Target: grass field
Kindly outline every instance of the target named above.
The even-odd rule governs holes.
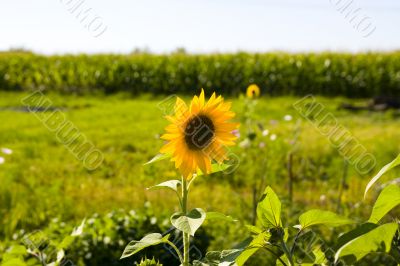
[[[0,92],[0,147],[10,148],[14,153],[2,156],[6,161],[0,165],[0,237],[5,240],[12,238],[14,232],[19,229],[32,230],[44,227],[55,217],[67,222],[76,222],[95,213],[105,213],[115,209],[129,209],[142,208],[145,202],[151,202],[158,213],[172,213],[175,200],[168,192],[156,191],[146,191],[146,187],[178,176],[171,163],[165,161],[149,166],[142,165],[156,154],[163,143],[159,137],[167,123],[159,106],[164,97],[155,98],[148,96],[133,99],[122,94],[111,96],[73,96],[47,95],[55,107],[60,107],[67,117],[104,155],[104,162],[94,171],[86,170],[83,166],[34,115],[22,109],[21,99],[27,94]],[[234,148],[233,152],[241,158],[239,166],[235,172],[227,175],[219,174],[196,180],[191,196],[191,205],[223,212],[247,222],[251,220],[252,187],[245,184],[244,179],[259,180],[265,175],[265,185],[271,185],[277,193],[288,202],[288,185],[287,162],[288,153],[293,150],[294,194],[294,210],[317,207],[335,211],[338,207],[338,190],[342,181],[344,160],[326,137],[319,133],[315,127],[297,113],[292,104],[299,99],[288,97],[264,98],[258,100],[253,119],[269,131],[267,135],[258,133],[256,147],[245,148],[245,143]],[[365,185],[376,171],[395,157],[400,149],[399,112],[366,112],[352,113],[336,108],[342,102],[366,102],[361,100],[317,98],[337,119],[377,159],[377,165],[371,173],[361,176],[350,165],[341,200],[340,211],[356,219],[365,216],[370,210],[366,203],[362,203]],[[238,114],[237,121],[241,121],[244,107],[242,99],[232,99],[234,111]],[[225,244],[223,235],[214,240],[214,246]],[[245,137],[246,125],[241,126],[241,141]],[[292,142],[297,132],[299,134],[295,150]],[[396,176],[396,171],[386,176],[384,181]],[[293,119],[283,119],[288,114]],[[255,168],[256,164],[263,168]]]

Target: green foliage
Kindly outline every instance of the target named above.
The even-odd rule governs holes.
[[[176,213],[171,216],[171,222],[173,226],[174,226],[181,231],[188,234],[192,236],[194,236],[195,232],[198,230],[205,220],[206,218],[206,212],[200,208],[195,208],[186,214],[182,213]]]
[[[382,190],[377,199],[373,207],[373,209],[370,217],[368,221],[369,222],[373,223],[377,223],[392,209],[400,204],[400,187],[396,185],[389,185]]]
[[[177,180],[169,180],[156,185],[149,188],[147,189],[157,189],[168,188],[174,191],[174,192],[178,192],[178,187],[181,186],[181,181]]]
[[[85,55],[45,56],[28,53],[0,53],[0,88],[4,90],[21,90],[44,89],[51,91],[74,93],[91,93],[95,92],[112,93],[120,91],[128,91],[136,95],[140,93],[181,93],[190,94],[202,87],[206,89],[216,89],[225,95],[238,95],[251,83],[259,84],[262,92],[272,95],[303,95],[311,93],[331,96],[340,95],[351,97],[364,97],[382,94],[400,95],[399,87],[400,52],[388,53],[340,54],[333,53],[307,54],[272,53],[262,54],[250,54],[242,53],[234,54],[188,55],[183,54],[165,55],[136,54],[128,55]]]
[[[335,213],[328,211],[314,209],[306,212],[302,214],[299,218],[300,225],[298,226],[300,230],[303,230],[316,225],[325,225],[330,227],[334,227],[344,225],[355,223],[353,221],[345,217],[343,217]]]
[[[267,232],[261,232],[253,238],[253,239],[250,243],[241,253],[235,260],[238,265],[244,265],[246,261],[260,249],[262,249],[267,242],[271,236],[271,234]]]
[[[212,164],[211,165],[211,171],[208,173],[211,174],[222,172],[232,167],[232,165],[221,163],[223,164],[214,163]],[[198,169],[196,176],[199,177],[204,175],[200,169]]]
[[[400,165],[400,153],[393,161],[383,167],[370,181],[367,185],[364,196],[366,195],[368,191],[372,186],[375,183],[386,173],[395,167],[399,165]]]
[[[155,156],[149,161],[144,164],[145,165],[151,164],[159,161],[167,159],[171,157],[171,154],[158,154]]]
[[[259,219],[264,227],[268,228],[275,227],[279,228],[282,224],[281,219],[281,203],[278,197],[273,190],[268,186],[265,190],[261,200],[257,207],[257,214]]]
[[[24,260],[24,256],[27,254],[27,250],[25,246],[21,245],[13,245],[15,246],[11,246],[3,256],[3,258],[0,265],[3,266],[25,266],[27,265]]]
[[[352,262],[360,260],[369,254],[375,252],[379,252],[390,253],[391,257],[398,263],[400,262],[400,254],[398,249],[391,252],[395,235],[399,228],[399,223],[389,223],[381,225],[376,224],[391,210],[395,207],[400,204],[400,191],[398,185],[390,185],[381,191],[381,192],[374,206],[368,222],[345,234],[339,239],[339,243],[340,248],[335,255],[335,262],[337,262],[341,256],[346,260],[351,260]],[[391,169],[399,164],[400,154],[395,160],[382,168],[379,172],[367,185],[365,192],[366,193],[373,184],[384,174]]]
[[[207,252],[206,256],[200,261],[196,260],[193,262],[193,266],[216,266],[225,265],[227,266],[234,265],[234,259],[237,257],[239,250],[225,250],[223,251],[213,251]]]
[[[163,243],[167,243],[168,239],[170,235],[167,235],[163,237],[161,234],[157,233],[154,233],[147,235],[140,240],[138,241],[131,241],[126,247],[121,257],[121,259],[129,257],[135,254],[148,247],[161,244]]]
[[[50,240],[46,234],[40,231],[36,231],[27,235],[22,239],[23,245],[18,245],[12,246],[2,258],[1,266],[7,265],[11,266],[12,265],[18,266],[19,265],[50,265],[59,266],[63,265],[67,262],[65,250],[70,248],[76,238],[81,235],[85,224],[84,220],[81,225],[73,230],[71,234],[58,241],[56,240]]]
[[[238,255],[234,260],[239,266],[243,265],[259,250],[265,250],[271,253],[275,258],[277,265],[294,266],[296,261],[301,261],[303,257],[307,257],[307,261],[303,261],[304,265],[324,264],[328,259],[318,243],[314,241],[310,244],[313,246],[311,250],[301,250],[302,254],[297,253],[295,248],[299,248],[299,243],[301,234],[312,226],[320,225],[324,225],[332,227],[341,226],[353,223],[351,220],[329,211],[317,210],[310,210],[300,215],[299,220],[301,224],[294,227],[298,229],[297,233],[294,237],[290,238],[289,228],[284,227],[281,220],[282,204],[272,188],[267,187],[257,207],[257,211],[261,227],[253,226],[246,226],[252,234],[254,234],[250,243],[239,250]]]
[[[390,252],[392,240],[394,235],[398,229],[398,223],[389,223],[380,226],[360,236],[355,238],[346,244],[338,250],[335,256],[335,261],[338,261],[340,257],[349,256],[354,256],[358,260],[359,260],[368,254],[372,252],[379,252],[377,251]]]
[[[230,216],[217,212],[207,212],[206,215],[206,220],[213,220],[215,219],[221,221],[233,222],[237,222],[238,220]]]
[[[119,260],[124,246],[132,240],[144,237],[148,231],[168,232],[171,236],[171,241],[178,239],[178,231],[170,228],[166,226],[168,220],[166,216],[164,220],[160,215],[156,218],[150,209],[125,212],[121,210],[101,215],[96,214],[87,218],[84,227],[73,228],[69,225],[54,219],[50,226],[39,232],[30,233],[20,239],[12,242],[8,243],[10,247],[5,254],[0,254],[0,265],[11,259],[15,260],[19,260],[30,265],[29,261],[39,262],[34,256],[26,254],[26,246],[19,245],[16,243],[31,243],[23,240],[28,235],[33,243],[45,243],[41,248],[48,256],[47,261],[56,260],[57,252],[52,251],[64,249],[64,261],[70,261],[79,266],[88,265],[105,265],[130,266],[139,261],[145,256],[158,258],[163,265],[173,265],[177,264],[177,260],[168,248],[162,245],[153,248],[149,248],[137,255],[134,255],[127,259]],[[196,238],[193,243],[200,252],[205,252],[211,240],[202,228],[196,232]],[[51,243],[49,249],[46,243]],[[80,235],[75,234],[81,231]]]

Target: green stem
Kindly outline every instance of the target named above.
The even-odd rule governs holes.
[[[39,252],[39,259],[42,265],[45,266],[46,266],[46,264],[43,253],[41,252]]]
[[[293,257],[294,253],[296,247],[297,241],[299,237],[302,232],[302,230],[299,230],[294,239],[292,247],[290,251],[290,252]]]
[[[281,238],[282,248],[289,262],[289,266],[293,266],[295,265],[293,261],[292,256],[283,238],[283,237]]]
[[[266,247],[263,248],[265,249],[275,256],[282,264],[282,265],[287,266],[287,264],[281,259],[279,255],[270,249]]]
[[[190,237],[188,233],[183,232],[183,239],[184,251],[183,266],[189,266],[189,255]],[[183,177],[182,180],[182,213],[187,214],[187,209],[188,191],[188,186],[186,178]]]
[[[167,243],[174,249],[178,256],[181,264],[185,263],[183,262],[183,258],[180,251],[179,250],[171,241],[167,240]]]

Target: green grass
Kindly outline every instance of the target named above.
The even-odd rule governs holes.
[[[73,96],[48,95],[55,107],[63,107],[67,118],[104,154],[105,160],[97,170],[89,172],[56,138],[55,133],[49,131],[32,113],[17,111],[11,108],[22,106],[21,100],[26,94],[1,92],[0,97],[0,146],[14,150],[12,155],[2,155],[6,161],[0,167],[0,237],[6,239],[10,238],[17,229],[31,230],[43,227],[55,216],[65,221],[77,221],[94,213],[103,213],[116,209],[139,208],[149,200],[158,212],[171,213],[176,210],[171,207],[177,205],[173,196],[167,191],[146,191],[146,187],[178,176],[171,163],[165,161],[149,166],[142,165],[156,154],[163,143],[158,137],[167,123],[157,104],[163,99],[146,96],[139,98],[130,98],[125,95],[81,97]],[[298,147],[294,153],[293,170],[295,174],[294,194],[295,210],[317,207],[336,211],[339,184],[343,170],[343,159],[324,136],[319,133],[312,124],[302,118],[292,107],[297,98],[281,97],[260,99],[257,105],[255,119],[278,138],[273,142],[268,137],[258,136],[259,141],[266,143],[265,149],[253,148],[252,152],[236,146],[232,151],[242,159],[238,169],[231,175],[215,175],[197,180],[191,194],[190,204],[195,207],[218,211],[249,221],[251,212],[251,188],[246,181],[260,179],[263,173],[266,177],[266,185],[271,185],[282,198],[286,199],[288,181],[286,168],[287,154],[292,148],[289,142],[293,137],[298,119],[300,132]],[[395,112],[379,113],[362,112],[355,114],[336,109],[337,105],[346,99],[317,98],[377,159],[377,165],[374,171],[361,177],[351,166],[343,197],[343,212],[357,219],[369,213],[369,207],[363,202],[363,192],[366,184],[374,173],[397,155],[400,149],[399,118]],[[243,99],[233,99],[233,108],[238,114],[238,121],[243,114]],[[292,122],[282,120],[287,113],[293,116]],[[218,236],[214,243],[223,243],[223,236]],[[245,126],[241,126],[242,140],[245,133]],[[395,176],[395,172],[384,180]]]

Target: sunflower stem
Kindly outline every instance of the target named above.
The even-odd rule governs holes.
[[[283,238],[282,236],[281,238],[281,244],[282,250],[283,250],[285,255],[286,255],[289,265],[289,266],[293,266],[296,264],[294,264],[292,255],[287,246],[284,239]]]
[[[190,235],[184,232],[183,233],[183,239],[184,253],[183,266],[189,266],[189,253],[190,239]],[[182,177],[182,213],[187,214],[187,209],[188,191],[188,186],[186,178]]]

